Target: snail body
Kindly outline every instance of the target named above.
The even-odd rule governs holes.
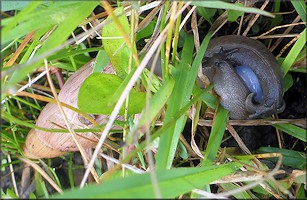
[[[261,103],[263,96],[262,89],[260,85],[259,80],[255,73],[247,66],[239,66],[234,68],[237,75],[241,78],[249,90],[250,92],[255,94],[254,99],[257,103]]]
[[[283,97],[282,73],[278,62],[264,44],[255,40],[246,37],[234,35],[224,36],[213,39],[210,42],[205,57],[205,61],[203,67],[203,72],[214,85],[215,92],[220,96],[222,106],[229,111],[230,118],[235,119],[252,119],[270,115],[282,112],[286,106]],[[247,73],[239,75],[240,69],[235,69],[240,66],[242,66],[247,69]]]

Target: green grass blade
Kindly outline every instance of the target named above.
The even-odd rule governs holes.
[[[224,164],[225,165],[196,168],[180,168],[160,171],[156,172],[159,186],[163,198],[174,198],[186,193],[193,189],[202,187],[202,186],[236,171],[239,166],[239,164],[234,163]],[[115,178],[111,180],[108,180],[101,184],[90,185],[83,189],[78,189],[67,191],[62,195],[57,195],[53,198],[155,198],[155,196],[149,172],[144,174],[132,175],[125,178]]]
[[[298,169],[302,169],[300,170],[306,169],[306,161],[307,157],[305,153],[292,150],[275,148],[276,147],[261,147],[255,152],[260,153],[281,153],[283,156],[282,164]],[[267,158],[267,159],[272,161],[277,162],[278,158]]]
[[[291,2],[296,11],[299,15],[302,21],[305,22],[306,22],[306,16],[307,12],[306,9],[306,5],[304,1],[305,0],[291,0]]]
[[[307,142],[306,134],[306,130],[297,126],[290,124],[274,124],[273,126],[290,135],[305,142]]]
[[[42,47],[38,52],[38,56],[57,47],[67,40],[67,39],[75,29],[93,10],[97,6],[98,2],[92,1],[94,2],[79,2],[74,4],[70,4],[71,7],[67,8],[66,6],[58,7],[61,11],[65,13],[65,14],[59,16],[62,16],[60,20],[57,28],[48,38],[44,43]],[[36,68],[41,64],[37,61],[35,64],[29,65],[19,69],[14,72],[8,83],[7,83],[2,91],[5,91],[12,86],[16,84],[21,80],[26,77],[27,74],[32,72]],[[19,29],[23,26],[31,26],[31,30],[35,30],[37,28],[41,28],[39,24],[45,23],[40,21],[35,21],[35,24],[32,20],[30,24],[27,20],[19,26],[17,26]],[[50,12],[54,10],[53,7],[50,7]],[[12,30],[12,34],[13,33],[19,30]],[[54,13],[48,13],[54,17]],[[52,19],[54,24],[56,19]],[[60,2],[59,4],[61,5],[64,3]],[[10,35],[11,31],[7,34]],[[36,18],[40,18],[38,15]],[[7,38],[4,35],[3,38]],[[13,38],[18,37],[17,35]],[[55,5],[58,3],[54,3]]]
[[[180,80],[176,80],[175,87],[172,95],[170,98],[168,105],[173,106],[172,110],[168,110],[172,108],[168,108],[166,115],[164,123],[167,123],[173,116],[176,113],[187,103],[192,92],[197,75],[198,69],[201,64],[210,39],[213,33],[209,32],[204,39],[194,60],[191,69],[187,72],[182,71],[182,76]],[[170,168],[175,152],[178,143],[179,135],[182,130],[183,126],[184,116],[181,118],[179,118],[175,125],[162,134],[159,145],[159,150],[157,156],[157,168],[160,169]],[[192,38],[186,40],[186,42],[193,43]],[[182,60],[181,64],[185,64],[183,69],[187,68],[187,66]],[[192,47],[186,46],[187,49]]]
[[[284,60],[281,66],[284,72],[284,76],[286,75],[290,68],[293,64],[300,53],[306,44],[306,27],[301,34],[300,38],[297,40]]]
[[[242,11],[242,12],[259,14],[270,17],[274,17],[274,15],[266,11],[261,10],[256,8],[247,7],[243,7],[232,3],[229,3],[221,1],[213,0],[215,1],[210,0],[208,1],[192,1],[192,3],[190,4],[194,5],[209,8],[213,8],[231,10]]]
[[[144,126],[147,123],[152,121],[157,115],[165,105],[171,94],[175,83],[173,79],[168,79],[170,80],[165,81],[161,87],[155,95],[150,99],[150,104],[149,102],[150,108],[149,113],[147,113],[149,116],[142,115],[139,122],[138,127]]]
[[[239,193],[233,194],[233,196],[237,199],[252,199],[254,198],[250,195],[249,194],[249,193],[243,190]],[[235,190],[239,188],[239,186],[238,186],[233,183],[221,183],[220,185],[224,190],[228,191]]]
[[[187,84],[193,85],[194,81],[188,83],[189,71],[188,66],[191,65],[192,59],[192,55],[194,47],[193,42],[193,37],[188,37],[184,44],[182,56],[180,64],[180,67],[176,73],[175,71],[174,77],[175,81],[175,85],[169,101],[164,123],[167,123],[171,117],[172,118],[174,114],[178,112],[184,103],[188,101],[192,91],[187,90]],[[161,136],[159,144],[159,150],[157,154],[157,169],[167,169],[171,167],[171,166],[177,145],[178,144],[179,136],[183,128],[185,120],[185,116],[183,114],[171,128]]]
[[[28,1],[2,1],[1,4],[1,11],[3,12],[13,10],[21,10],[25,7],[31,2]]]
[[[202,164],[204,166],[211,165],[212,163],[215,159],[222,140],[225,130],[226,124],[228,117],[228,111],[225,109],[220,105],[215,116],[213,124],[208,143],[205,153],[204,158]]]

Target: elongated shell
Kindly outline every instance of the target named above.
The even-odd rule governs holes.
[[[48,132],[35,129],[31,129],[27,137],[23,150],[26,157],[34,159],[43,158],[51,158],[63,155],[67,152],[78,151],[78,149],[70,133],[52,132]],[[77,108],[77,97],[81,85],[88,76],[92,73],[93,69],[88,63],[73,74],[65,83],[58,96],[60,102],[63,102]],[[57,105],[52,103],[48,103],[41,112],[36,123],[37,126],[52,129],[67,128],[62,115]],[[95,147],[97,142],[99,139],[97,136],[98,133],[93,133],[87,132],[85,133],[78,133],[77,139],[82,146],[86,149]],[[87,125],[84,121],[80,120],[80,116],[75,112],[67,108],[63,107],[63,109],[73,129],[78,129],[87,127],[91,127],[94,125]],[[95,119],[99,124],[107,122],[108,115],[98,115]],[[112,66],[109,66],[104,69],[102,73],[115,74],[115,72]],[[113,127],[113,130],[120,129],[120,127]],[[123,119],[119,115],[118,120]]]

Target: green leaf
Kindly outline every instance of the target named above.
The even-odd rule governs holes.
[[[146,37],[151,36],[154,30],[156,23],[156,21],[150,21],[150,23],[144,28],[136,34],[136,42],[144,38],[148,38]]]
[[[192,5],[204,7],[209,8],[213,8],[230,10],[243,11],[241,12],[251,13],[260,14],[265,16],[274,17],[274,15],[266,11],[261,10],[256,8],[248,7],[242,7],[232,3],[229,3],[221,1],[216,0],[214,1],[192,1],[191,4]]]
[[[105,51],[104,50],[100,50],[97,55],[96,60],[94,67],[93,72],[102,72],[102,71],[110,62],[109,58]]]
[[[305,142],[307,142],[306,135],[306,130],[297,126],[290,124],[274,124],[273,126],[288,134]]]
[[[293,79],[290,73],[288,73],[284,76],[283,81],[284,92],[285,91],[286,91],[290,88],[292,87],[293,83]]]
[[[205,153],[204,158],[202,164],[203,166],[207,166],[212,164],[212,163],[215,159],[223,137],[225,130],[226,124],[228,117],[228,111],[225,109],[220,105],[215,116],[213,124],[208,142]]]
[[[227,10],[227,15],[228,21],[232,22],[236,21],[238,17],[242,16],[244,13],[245,12],[233,10]],[[241,3],[237,3],[233,4],[241,7],[243,7],[243,4]]]
[[[196,168],[181,168],[159,171],[156,172],[159,188],[163,198],[174,198],[186,193],[194,189],[199,188],[216,180],[234,172],[241,165],[234,163],[224,164],[224,165]],[[74,189],[66,192],[62,195],[57,195],[53,198],[154,198],[156,197],[154,192],[151,178],[149,173],[133,175],[124,178],[116,178],[104,181],[103,184],[93,184],[81,189]]]
[[[281,153],[283,156],[282,164],[292,167],[296,169],[306,169],[306,160],[307,158],[305,153],[292,150],[275,148],[276,147],[261,147],[255,152],[260,153]],[[267,158],[267,159],[272,161],[277,162],[278,158]]]
[[[215,9],[201,7],[197,7],[197,12],[209,22],[211,26],[213,24],[212,19],[212,18],[215,14],[217,10]]]
[[[120,31],[116,25],[116,23],[112,20],[110,16],[109,16],[106,21],[106,25],[104,27],[102,31],[102,43],[105,50],[117,74],[120,78],[124,78],[127,74],[129,63],[129,62],[131,51],[127,45]],[[130,31],[130,26],[127,17],[126,17],[124,9],[121,6],[113,11],[121,25],[124,30],[124,31],[129,37]],[[134,62],[132,62],[132,69],[136,66]],[[136,53],[136,48],[134,45],[134,49]]]
[[[114,110],[114,105],[108,106],[110,99],[113,95],[122,82],[123,80],[117,76],[112,74],[93,73],[84,81],[80,88],[78,99],[78,105],[79,109],[85,112],[93,114],[109,114]],[[129,99],[128,113],[131,114],[140,113],[145,105],[145,92],[137,92],[133,89],[130,94]],[[124,106],[120,109],[120,114],[124,114]]]

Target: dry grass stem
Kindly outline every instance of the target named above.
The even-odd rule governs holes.
[[[257,20],[259,18],[260,14],[256,14],[252,20],[250,20],[246,29],[243,33],[243,34],[241,35],[246,36],[249,31],[254,24]],[[270,1],[268,0],[266,0],[261,7],[260,10],[264,10],[264,9]]]
[[[45,178],[54,189],[61,194],[63,194],[63,192],[60,188],[48,175],[42,168],[31,160],[28,160],[30,159],[20,157],[19,159],[31,166],[36,171],[41,174],[43,178]]]
[[[277,124],[292,124],[305,128],[307,127],[306,124],[306,119],[302,118],[304,119],[264,119],[246,120],[229,120],[226,122],[230,125],[234,126],[263,126]],[[198,125],[203,126],[212,126],[213,122],[213,120],[210,120],[200,119]],[[159,125],[161,126],[162,124],[160,123]]]
[[[302,34],[302,32],[295,37],[286,45],[285,45],[276,57],[277,58],[279,58],[292,44],[299,39]]]
[[[11,165],[12,161],[9,153],[7,156],[7,157],[9,164],[10,162],[9,166],[11,177],[15,193],[18,198],[19,196],[19,195],[16,182],[14,170],[12,163]]]
[[[47,74],[47,79],[53,94],[60,111],[62,115],[68,130],[71,134],[71,135],[81,154],[86,166],[88,166],[88,163],[89,159],[84,149],[77,139],[77,136],[75,132],[72,128],[66,114],[63,109],[60,102],[59,101],[57,93],[56,93],[54,85],[52,81],[51,76],[49,72],[47,60],[44,60],[46,70]],[[94,168],[90,166],[90,170],[96,182],[99,183],[99,178]]]
[[[269,48],[272,53],[274,49],[279,45],[283,38],[278,38],[270,48]],[[293,26],[289,26],[291,27],[287,27],[287,28],[284,32],[283,34],[287,34],[295,27]],[[295,23],[299,22],[300,18],[300,16],[297,16],[292,22],[291,24],[297,24]]]
[[[293,29],[293,26],[302,25],[306,25],[307,23],[305,22],[299,22],[297,23],[288,24],[284,25],[276,26],[271,29],[260,35],[255,37],[251,37],[251,38],[256,39],[262,38],[262,37],[267,35],[272,32],[278,29],[289,27],[292,27]],[[280,36],[289,34],[285,31],[282,35],[281,33]]]

